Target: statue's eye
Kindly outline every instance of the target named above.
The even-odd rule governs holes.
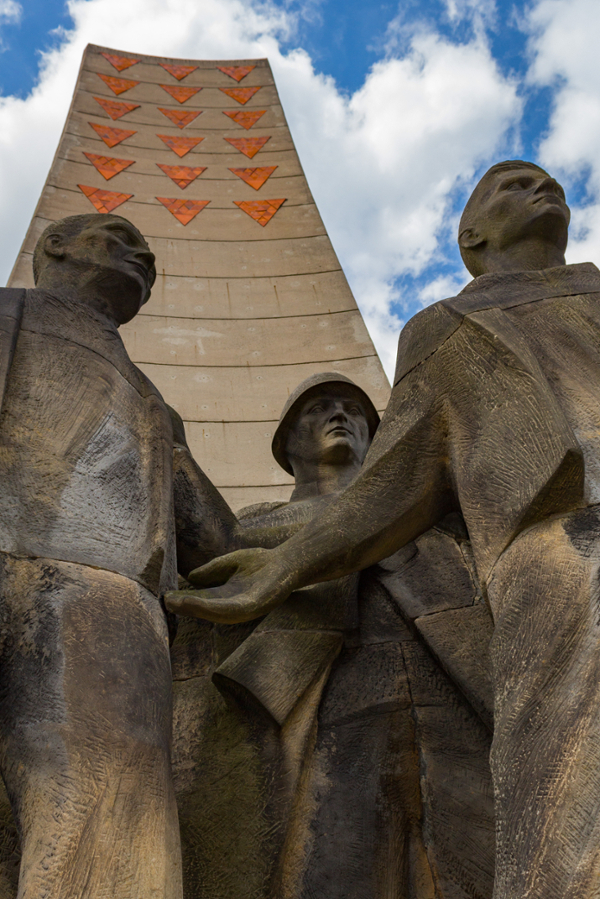
[[[323,407],[319,404],[317,404],[309,408],[309,413],[318,413],[323,412]]]
[[[506,188],[508,190],[518,190],[522,189],[523,185],[522,181],[517,180],[509,183]]]

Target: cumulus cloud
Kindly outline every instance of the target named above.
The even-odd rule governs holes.
[[[566,180],[566,185],[584,179],[589,199],[584,205],[573,209],[573,214],[568,262],[590,260],[600,262],[600,93],[600,72],[597,59],[597,42],[594,37],[600,28],[600,7],[592,0],[543,0],[530,11],[527,23],[530,33],[530,48],[532,59],[528,79],[532,85],[553,88],[553,105],[548,131],[539,148],[540,163]]]
[[[273,68],[287,116],[305,171],[326,225],[387,370],[392,371],[402,306],[407,302],[396,287],[402,273],[419,274],[440,254],[447,233],[453,192],[503,145],[522,112],[515,81],[501,74],[480,31],[470,41],[454,42],[431,29],[415,31],[402,49],[375,64],[360,89],[350,96],[340,91],[333,79],[316,71],[310,57],[301,47],[290,50],[296,21],[286,8],[253,0],[128,0],[70,0],[68,7],[75,28],[62,34],[62,44],[43,57],[39,83],[28,98],[0,98],[0,194],[4,202],[0,235],[6,254],[3,275],[6,279],[33,211],[60,135],[84,47],[89,41],[124,51],[184,57],[225,58],[267,56]],[[424,303],[427,293],[413,300]]]

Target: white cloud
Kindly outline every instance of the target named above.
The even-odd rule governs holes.
[[[600,6],[593,0],[542,0],[530,13],[527,24],[531,32],[530,46],[532,62],[529,72],[529,81],[536,86],[549,86],[554,89],[553,106],[548,132],[540,147],[539,161],[554,174],[564,178],[568,187],[569,181],[582,176],[586,179],[590,202],[585,208],[573,208],[573,213],[568,261],[573,262],[589,260],[600,262],[600,75],[596,37],[600,29]]]
[[[316,73],[309,55],[302,48],[282,53],[281,42],[294,34],[294,18],[280,7],[248,0],[127,0],[70,0],[67,6],[75,24],[58,49],[45,54],[39,84],[27,99],[0,98],[0,195],[4,200],[0,236],[5,252],[5,278],[33,211],[60,135],[84,47],[88,41],[125,51],[184,57],[224,58],[269,56],[287,115],[313,193],[388,372],[392,370],[400,319],[391,312],[390,303],[401,300],[393,283],[403,272],[418,273],[440,252],[440,239],[448,225],[449,197],[459,184],[472,178],[476,167],[494,155],[519,117],[521,109],[515,82],[501,75],[480,33],[467,43],[454,43],[430,31],[413,34],[402,56],[391,56],[375,65],[360,90],[349,97],[340,92],[332,78]]]
[[[21,18],[23,10],[21,4],[15,0],[0,0],[0,52],[6,49],[6,44],[1,30],[3,25],[9,24],[17,24]]]
[[[20,3],[16,2],[16,0],[0,0],[0,20],[3,20],[7,22],[18,22],[20,19],[23,11]]]

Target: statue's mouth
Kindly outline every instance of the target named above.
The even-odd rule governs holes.
[[[352,435],[352,433],[349,429],[342,426],[336,426],[329,430],[326,435],[329,435],[338,433],[343,434]]]

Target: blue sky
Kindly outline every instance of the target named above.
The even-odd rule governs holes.
[[[600,257],[600,84],[596,48],[600,24],[600,5],[594,0],[407,0],[381,3],[352,0],[277,0],[268,4],[250,0],[31,0],[0,0],[0,184],[5,220],[0,229],[8,254],[0,263],[0,279],[6,279],[54,152],[83,47],[89,41],[128,51],[211,58],[269,55],[290,125],[317,203],[386,367],[391,370],[398,330],[406,319],[428,303],[458,290],[468,280],[456,248],[455,229],[460,209],[478,176],[496,160],[518,156],[542,163],[563,180],[574,214],[569,261]]]

